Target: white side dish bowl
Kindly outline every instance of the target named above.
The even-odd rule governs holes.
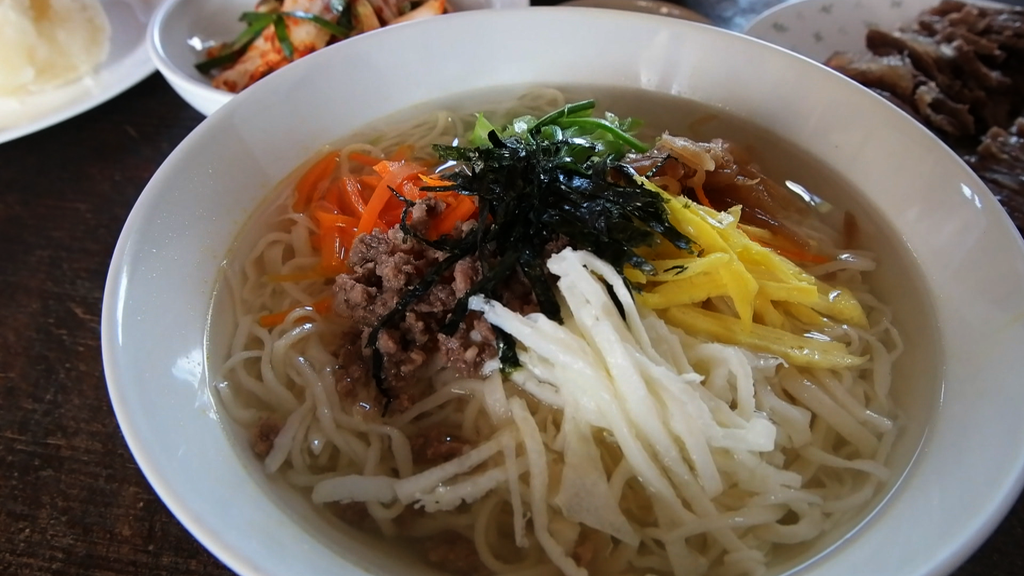
[[[918,14],[937,4],[939,0],[791,0],[766,11],[751,22],[745,30],[746,34],[782,47],[822,63],[835,52],[865,52],[865,33],[870,29],[894,30],[903,24],[912,22]],[[974,2],[981,5],[987,2]]]
[[[212,87],[210,79],[195,69],[195,64],[203,59],[203,51],[195,47],[211,41],[224,42],[233,40],[245,27],[237,20],[242,13],[253,10],[254,0],[222,0],[215,2],[195,2],[187,0],[166,0],[155,13],[148,28],[148,49],[156,67],[176,92],[197,111],[207,116],[230,100],[236,94]],[[449,9],[455,12],[484,9],[519,8],[529,6],[529,0],[448,0]]]
[[[991,532],[1018,495],[1024,475],[1024,423],[1019,369],[1024,337],[1024,244],[1002,209],[977,177],[932,135],[870,92],[818,65],[756,40],[710,27],[650,15],[576,8],[527,9],[503,12],[479,11],[405,24],[349,40],[287,66],[232,100],[189,135],[153,177],[126,223],[111,263],[103,305],[102,342],[108,388],[122,431],[143,472],[172,512],[216,556],[241,575],[427,574],[431,572],[374,539],[326,518],[301,496],[269,477],[230,421],[222,417],[210,386],[226,357],[211,347],[206,332],[218,270],[243,225],[276,184],[321,148],[399,110],[476,90],[544,85],[644,89],[706,103],[779,135],[808,152],[859,192],[852,201],[873,216],[883,248],[875,284],[893,306],[908,350],[897,366],[894,399],[904,414],[904,429],[892,452],[897,473],[860,522],[775,571],[797,570],[802,576],[947,575]],[[237,7],[226,3],[204,9],[234,16]],[[212,27],[187,34],[214,34]]]

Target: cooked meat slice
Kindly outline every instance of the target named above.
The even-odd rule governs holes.
[[[914,101],[918,112],[934,127],[952,136],[968,136],[974,134],[975,128],[974,120],[969,111],[968,107],[951,101],[931,82],[920,86],[915,92]]]
[[[996,63],[1000,62],[1006,57],[1006,53],[1002,51],[997,43],[960,28],[940,27],[933,28],[922,26],[926,23],[919,23],[919,25],[940,42],[946,43],[961,42],[971,51],[977,55],[986,57]]]
[[[957,70],[967,75],[981,86],[988,88],[1003,88],[1011,86],[1010,80],[999,71],[990,68],[980,61],[978,56],[964,40],[959,38],[944,46],[950,46],[953,51]]]
[[[915,87],[921,75],[915,71],[907,57],[901,54],[878,56],[867,54],[861,55],[846,53],[836,53],[826,60],[825,64],[863,85],[883,91],[894,96],[904,103],[912,102]]]
[[[871,88],[897,106],[902,104],[916,112],[916,118],[935,132],[952,148],[961,152],[970,150],[963,158],[987,184],[1015,221],[1024,223],[1024,118],[1016,118],[1024,112],[1024,8],[1010,6],[986,7],[954,0],[945,0],[921,14],[913,23],[893,32],[870,30],[866,36],[866,46],[875,56],[835,54],[826,63],[838,71]],[[908,85],[912,88],[912,97],[906,97]]]
[[[1024,118],[1018,118],[1012,127],[1008,130],[993,127],[983,139],[975,154],[969,155],[963,158],[968,164],[985,182],[1015,222],[1024,222]]]
[[[870,29],[866,35],[866,46],[874,54],[878,56],[885,56],[904,55],[908,57],[916,70],[933,80],[939,80],[950,72],[951,62],[956,55],[952,48],[937,42],[933,39],[916,33],[908,32],[888,32],[876,29]]]
[[[975,147],[979,136],[993,126],[1005,126],[1024,110],[1024,8],[987,8],[951,0],[947,0],[920,15],[915,22],[896,31],[870,30],[866,36],[866,47],[877,57],[842,54],[833,55],[826,63],[864,85],[890,94],[914,110],[922,122],[958,149]]]

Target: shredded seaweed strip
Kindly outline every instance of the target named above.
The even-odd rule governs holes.
[[[402,296],[398,303],[376,323],[365,344],[372,349],[374,383],[385,400],[385,414],[391,399],[383,371],[384,363],[378,344],[380,332],[398,319],[461,259],[474,254],[481,265],[481,278],[457,300],[440,332],[453,335],[466,318],[470,296],[477,295],[493,298],[504,281],[517,269],[527,281],[543,315],[561,323],[561,309],[544,265],[545,249],[558,240],[579,249],[589,251],[611,264],[622,275],[627,264],[650,275],[658,272],[636,249],[653,245],[659,237],[680,249],[693,253],[693,243],[671,224],[663,196],[645,186],[635,171],[596,143],[572,134],[582,127],[594,133],[599,131],[632,150],[648,150],[645,145],[610,121],[589,117],[595,106],[593,100],[569,105],[540,119],[523,135],[500,136],[497,130],[487,132],[488,147],[433,146],[440,161],[455,161],[455,167],[442,175],[451,185],[420,188],[426,192],[452,192],[477,198],[479,217],[475,226],[460,237],[447,235],[437,239],[426,238],[412,230],[407,221],[414,202],[391,190],[405,205],[399,227],[408,237],[448,255]],[[498,354],[503,374],[520,366],[512,337],[496,329]]]

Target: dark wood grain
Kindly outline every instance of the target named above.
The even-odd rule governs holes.
[[[121,228],[138,195],[164,158],[203,119],[175,95],[161,78],[154,76],[107,104],[40,133],[0,145],[0,351],[0,575],[88,575],[210,576],[231,574],[187,533],[152,492],[126,447],[110,407],[102,371],[99,337],[99,314],[108,263]],[[1024,503],[1018,502],[1011,515],[955,576],[1024,576]],[[721,3],[723,14],[714,13],[714,2],[706,0],[698,7],[721,23],[737,17],[732,4]]]
[[[115,100],[66,123],[0,146],[0,317],[5,326],[0,333],[0,574],[100,574],[205,575],[230,573],[182,528],[151,490],[128,452],[110,406],[102,371],[99,340],[99,315],[107,267],[121,228],[138,195],[164,158],[203,118],[181,102],[162,80],[154,76]]]

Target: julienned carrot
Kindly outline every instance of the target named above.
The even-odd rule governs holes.
[[[356,228],[360,222],[358,218],[339,214],[332,211],[316,210],[314,215],[319,225],[319,245],[321,256],[321,262],[318,270],[324,277],[335,276],[348,270],[345,260],[346,255],[352,244],[356,235]],[[333,210],[335,206],[327,206],[328,209]]]
[[[457,203],[463,196],[456,192],[436,192],[431,194],[433,198],[442,201],[445,205],[451,206]]]
[[[810,252],[797,244],[758,228],[740,224],[742,228],[746,231],[749,238],[763,247],[773,251],[793,262],[803,262],[817,264],[825,263],[832,260],[826,256]]]
[[[312,203],[314,195],[322,184],[331,177],[340,159],[340,152],[334,151],[328,153],[311,166],[300,178],[296,186],[296,196],[293,206],[293,211],[299,213],[304,212]]]
[[[408,163],[383,161],[374,166],[374,170],[378,172],[383,177],[367,204],[357,229],[357,235],[368,233],[372,230],[386,204],[393,196],[391,189],[400,190],[405,179],[423,171],[421,167]],[[418,195],[409,199],[418,199]]]
[[[339,228],[334,226],[321,228],[320,239],[321,259],[319,271],[328,276],[342,273],[345,267],[345,263],[342,254],[343,249]]]
[[[345,207],[339,205],[339,209],[346,211],[352,216],[357,218],[361,217],[366,208],[366,204],[362,194],[362,188],[359,182],[354,179],[349,177],[342,180],[341,185],[343,192],[341,200]]]
[[[375,189],[380,183],[382,179],[378,174],[373,174],[369,175],[358,176],[358,184],[365,187],[369,189]]]
[[[319,314],[323,315],[327,313],[331,310],[334,301],[333,297],[329,296],[316,301],[313,304],[313,309]]]
[[[432,175],[420,175],[421,186],[435,187],[446,186],[452,186],[454,183],[444,179],[433,173]],[[433,192],[433,197],[442,201],[449,205],[456,204],[461,195],[456,192]]]
[[[694,188],[698,199],[700,203],[704,206],[708,208],[713,208],[710,203],[701,185],[697,184]]]
[[[389,198],[391,198],[391,192],[383,183],[376,188],[360,220],[357,230],[357,235],[368,233],[372,230],[384,206]]]
[[[349,160],[353,161],[368,167],[372,167],[382,161],[381,159],[364,153],[356,152],[351,152],[349,155]]]
[[[822,264],[830,261],[829,257],[797,249],[793,249],[783,248],[769,244],[761,244],[765,247],[776,252],[781,255],[794,262],[804,262],[816,264]]]
[[[313,204],[312,212],[322,227],[331,225],[344,226],[354,231],[358,225],[365,206],[361,193],[361,187],[351,176],[331,183],[324,195],[323,201]]]
[[[389,159],[393,161],[406,161],[411,154],[413,150],[413,146],[409,144],[404,144],[406,145],[399,146],[395,151],[390,157]]]
[[[323,211],[316,211],[314,215],[320,223],[321,232],[325,227],[347,227],[354,230],[359,225],[359,219],[354,217]]]
[[[458,223],[467,221],[477,209],[477,205],[471,198],[461,195],[454,205],[448,207],[442,214],[440,218],[435,221],[431,228],[431,233],[435,238],[443,235],[452,233],[455,227]]]
[[[355,236],[355,232],[340,226],[326,226],[321,228],[321,262],[318,270],[326,277],[335,276],[348,272],[348,267],[345,261],[345,256]]]
[[[266,315],[260,317],[258,321],[261,326],[265,328],[270,328],[275,327],[281,324],[287,319],[288,315],[297,310],[304,309],[314,312],[322,316],[329,312],[333,304],[333,298],[327,297],[316,301],[310,306],[299,306],[288,310]]]
[[[374,171],[378,173],[381,177],[385,177],[390,174],[393,170],[406,168],[409,167],[414,167],[415,165],[401,161],[394,161],[384,160],[377,163],[372,167]]]
[[[405,208],[405,204],[393,196],[387,201],[378,218],[378,220],[389,227],[393,227],[401,222],[403,212]],[[402,196],[410,200],[416,201],[422,199],[425,195],[420,189],[418,183],[412,177],[406,177],[395,190]]]
[[[312,204],[313,211],[324,211],[325,206],[331,211],[335,211],[340,201],[341,191],[341,184],[336,180],[329,183],[322,196],[322,202],[316,202]]]
[[[419,177],[423,184],[427,186],[450,186],[455,183],[443,179],[436,175],[431,175],[421,174]]]
[[[382,229],[388,229],[400,224],[404,207],[400,205],[394,206],[394,200],[392,199],[386,204],[385,209],[381,211],[378,221],[382,224]]]

